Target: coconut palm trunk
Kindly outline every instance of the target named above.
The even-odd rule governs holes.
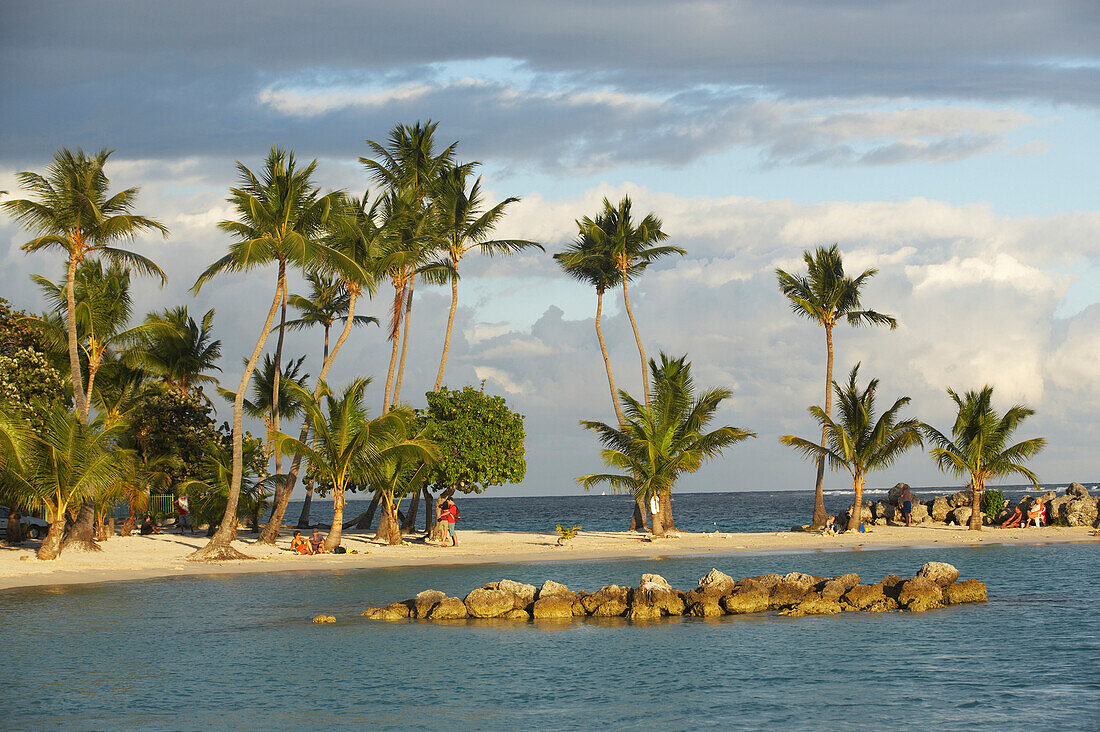
[[[650,398],[648,380],[648,362],[642,340],[632,310],[629,299],[627,278],[625,270],[622,271],[623,278],[622,283],[625,309],[632,327],[641,362],[642,385],[645,405],[648,408],[650,404]]]
[[[812,523],[813,528],[824,526],[827,520],[827,513],[824,505],[823,494],[823,482],[825,467],[825,458],[822,454],[818,459],[815,486],[815,499]],[[834,361],[834,353],[832,331],[832,326],[826,324],[825,329],[827,345],[827,362],[824,409],[825,415],[831,418],[832,397],[833,393],[832,388]],[[827,446],[828,428],[823,426],[820,445],[824,448]]]
[[[452,277],[451,284],[452,295],[443,348],[440,364],[433,390],[437,393],[441,387],[448,358],[455,316],[457,308],[458,296],[458,281]],[[612,390],[614,394],[614,387],[612,384]],[[457,262],[454,263],[457,268]]]
[[[862,497],[865,479],[862,474],[858,474],[853,478],[854,500],[852,508],[849,513],[849,519],[847,527],[847,531],[858,531],[862,519],[863,511],[863,504]]]
[[[979,478],[971,480],[971,488],[972,492],[971,501],[971,516],[969,522],[969,530],[977,531],[981,531],[983,526],[983,518],[984,514],[981,509],[982,492],[984,491],[984,480]]]
[[[394,392],[391,404],[397,404],[399,401],[406,361],[410,329],[411,312],[413,301],[413,292],[415,284],[415,279],[410,281],[410,283],[407,289],[407,294],[402,327],[402,341],[399,364],[397,369],[396,382],[394,388]]]
[[[232,547],[231,543],[236,533],[237,516],[243,473],[243,411],[245,395],[255,367],[264,349],[267,338],[284,295],[284,282],[280,281],[256,345],[244,370],[234,401],[232,444],[232,466],[230,487],[225,511],[217,530],[207,545],[187,558],[192,561],[217,561],[227,559],[244,559],[251,558]]]
[[[340,545],[342,537],[343,518],[345,503],[345,489],[342,484],[334,488],[334,509],[333,520],[329,531],[325,538],[323,546],[326,551],[330,552]]]
[[[299,529],[308,527],[311,513],[311,506],[313,494],[313,481],[309,480],[306,484],[305,489],[305,496],[302,509],[296,525]],[[329,348],[330,326],[327,322],[324,326],[324,338],[323,363],[327,362],[329,357]]]
[[[656,537],[663,537],[665,534],[665,527],[664,527],[660,510],[656,513],[651,512],[652,530],[652,535]],[[657,501],[660,501],[659,496]]]
[[[597,306],[595,320],[595,328],[602,355],[604,362],[615,413],[621,429],[625,429],[626,421],[619,402],[618,393],[602,329],[602,305],[604,292],[603,288],[597,288]]]
[[[62,538],[64,534],[65,524],[64,512],[59,512],[58,516],[50,523],[50,527],[46,536],[36,555],[38,560],[50,560],[55,559],[60,555],[61,551]]]
[[[375,540],[384,542],[390,545],[398,545],[402,544],[400,525],[392,492],[388,491],[382,491],[382,499],[380,503],[381,514]]]
[[[66,285],[66,297],[67,305],[66,322],[69,359],[74,401],[82,423],[88,424],[89,408],[84,395],[78,347],[78,339],[76,325],[75,277],[78,264],[76,256],[70,255],[68,262],[68,273]]]
[[[281,359],[285,334],[288,288],[285,262],[280,261],[278,272],[278,286],[282,291],[282,298],[280,308],[280,321],[274,361],[274,370],[272,384],[271,427],[274,433],[280,432],[280,417],[279,413],[281,370]],[[275,473],[281,473],[281,455],[275,454]],[[277,497],[281,492],[277,485],[276,490]]]
[[[278,538],[284,516],[300,469],[302,455],[299,451],[294,457],[285,479],[282,492],[276,496],[270,518],[257,540],[258,543],[274,544]],[[321,387],[327,377],[331,367],[348,337],[355,321],[355,309],[359,288],[350,288],[348,312],[344,327],[331,352],[324,361],[313,392],[313,398],[317,399],[320,394]],[[304,443],[309,435],[309,421],[305,420],[299,435],[299,442]],[[299,520],[299,525],[304,517],[308,522],[310,497],[307,494],[307,503]]]
[[[403,290],[403,284],[400,280],[395,278],[393,284],[395,291],[392,320],[390,330],[391,352],[387,374],[387,379],[384,392],[383,414],[388,413],[391,403],[391,391],[397,362],[399,343],[400,323],[403,312],[404,295]]]

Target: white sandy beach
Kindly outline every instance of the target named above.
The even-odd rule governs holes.
[[[873,533],[832,536],[796,532],[683,534],[650,542],[642,534],[622,532],[583,532],[565,547],[556,546],[556,534],[519,532],[463,531],[457,548],[444,548],[424,543],[416,534],[401,546],[386,546],[371,541],[372,534],[344,534],[344,544],[349,554],[305,556],[290,553],[288,533],[276,547],[256,546],[246,534],[234,545],[255,559],[212,564],[188,562],[186,556],[206,543],[206,537],[165,534],[146,537],[115,537],[101,544],[102,552],[67,552],[55,561],[38,561],[33,554],[38,542],[28,542],[27,547],[0,549],[0,589],[136,580],[161,577],[283,571],[304,571],[432,565],[716,555],[745,552],[857,550],[927,546],[981,546],[1003,544],[1097,542],[1092,529],[1055,527],[1004,530],[989,528],[981,532],[970,532],[957,526],[938,525],[913,527],[874,527]]]

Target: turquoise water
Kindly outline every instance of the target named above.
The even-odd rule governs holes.
[[[23,649],[18,669],[9,661],[0,682],[7,708],[0,726],[22,729],[312,729],[437,727],[443,729],[707,728],[856,729],[917,727],[931,729],[1100,729],[1100,545],[1075,545],[796,553],[639,561],[601,561],[179,578],[86,587],[54,587],[0,592],[4,650]],[[988,584],[990,602],[921,614],[858,614],[790,619],[765,614],[708,620],[687,618],[635,625],[620,619],[554,625],[484,621],[452,624],[372,623],[356,617],[364,606],[391,602],[432,586],[455,595],[502,576],[537,583],[549,577],[586,590],[610,583],[636,584],[642,571],[656,571],[685,590],[714,565],[735,577],[798,570],[830,575],[856,571],[868,582],[891,572],[910,575],[932,558],[947,561]],[[336,625],[313,626],[308,618],[321,610],[338,616]]]

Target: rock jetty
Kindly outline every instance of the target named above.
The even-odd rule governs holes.
[[[975,579],[959,580],[959,571],[950,564],[929,561],[910,579],[891,574],[875,584],[863,584],[856,573],[831,578],[794,572],[785,575],[773,574],[735,579],[715,569],[700,579],[696,588],[686,592],[674,589],[661,575],[643,574],[637,587],[605,586],[594,592],[575,591],[557,582],[547,581],[540,587],[508,580],[489,583],[469,592],[464,598],[450,597],[438,590],[426,590],[411,598],[382,607],[370,607],[360,615],[371,620],[456,620],[493,618],[519,621],[566,620],[584,617],[624,617],[638,622],[672,616],[714,617],[752,613],[775,612],[790,616],[833,614],[849,611],[881,612],[894,611],[923,612],[956,604],[986,601],[986,585]]]
[[[994,517],[983,517],[984,525],[999,525],[1012,515],[1015,508],[1019,505],[1024,515],[1037,503],[1047,504],[1047,524],[1100,528],[1100,496],[1091,495],[1086,487],[1079,483],[1071,483],[1061,496],[1051,490],[1036,496],[1026,495],[1016,502],[1007,501],[1004,509]],[[914,524],[934,522],[967,526],[971,516],[972,492],[966,489],[952,494],[923,499],[913,491],[912,519]],[[863,501],[862,521],[869,525],[884,525],[904,522],[899,508],[900,496],[907,484],[899,483],[889,491],[885,500],[875,502]],[[837,523],[841,526],[847,526],[849,508],[839,515]]]

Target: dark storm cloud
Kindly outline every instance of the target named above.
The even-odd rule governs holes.
[[[898,148],[889,139],[863,147],[819,141],[786,154],[791,140],[758,133],[767,118],[755,119],[746,99],[803,100],[866,98],[997,102],[1020,100],[1100,104],[1100,29],[1098,5],[1090,2],[885,2],[881,3],[453,2],[356,3],[344,1],[239,3],[221,2],[6,2],[0,12],[0,99],[0,158],[14,163],[39,158],[60,145],[124,145],[127,156],[246,155],[260,152],[276,139],[323,155],[356,152],[366,136],[380,136],[397,119],[433,116],[465,127],[455,133],[471,148],[491,149],[498,158],[571,167],[601,168],[599,156],[664,163],[685,161],[734,144],[758,145],[765,163],[875,162],[897,159],[943,159],[990,147],[975,144],[984,131],[962,131]],[[517,99],[490,84],[478,90],[443,85],[424,97],[367,109],[353,106],[310,117],[289,116],[256,100],[261,91],[281,85],[311,86],[370,84],[383,87],[432,77],[434,65],[491,59],[513,59],[524,76]],[[650,110],[597,101],[565,105],[548,91],[606,89],[661,101]]]

